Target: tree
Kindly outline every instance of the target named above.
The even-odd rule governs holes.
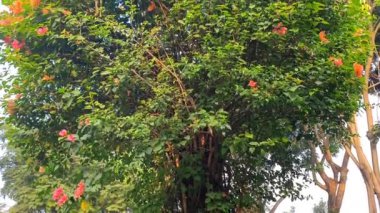
[[[289,211],[285,212],[282,213],[295,213],[296,208],[293,206],[291,206],[291,209]]]
[[[367,137],[369,139],[371,152],[370,156],[367,156],[363,151],[361,139],[358,135],[356,118],[354,114],[352,121],[349,124],[349,129],[352,135],[351,143],[356,152],[356,155],[350,151],[350,144],[346,143],[344,147],[349,156],[358,167],[361,172],[366,185],[368,200],[369,212],[376,212],[376,199],[380,202],[380,175],[379,162],[377,150],[377,143],[378,139],[377,130],[377,125],[375,125],[372,113],[372,105],[369,99],[369,91],[374,89],[377,85],[372,82],[378,81],[378,77],[376,75],[377,69],[372,69],[372,64],[376,67],[378,62],[375,60],[377,55],[375,51],[379,27],[380,27],[379,20],[376,20],[374,23],[370,23],[367,28],[371,36],[370,43],[371,41],[371,51],[369,51],[364,69],[365,71],[365,86],[362,91],[363,99],[363,103],[366,114],[368,130]],[[369,13],[374,13],[375,17],[378,19],[377,9],[378,9],[377,2],[373,1],[365,1],[367,2],[360,6],[365,9]],[[357,70],[363,70],[363,66],[357,66]]]
[[[313,213],[326,213],[328,212],[327,203],[321,199],[320,200],[318,204],[314,204],[313,211]]]
[[[124,12],[115,9],[115,4],[99,1],[47,1],[42,4],[38,0],[10,2],[12,14],[1,14],[1,34],[7,46],[1,59],[17,67],[19,73],[2,81],[2,88],[8,93],[4,105],[9,115],[4,122],[9,146],[19,164],[4,169],[9,172],[32,168],[22,174],[18,173],[6,180],[10,195],[16,189],[13,183],[29,174],[33,176],[41,167],[47,170],[25,186],[32,190],[45,185],[45,192],[37,199],[42,199],[41,206],[48,205],[54,211],[74,211],[80,208],[84,211],[122,211],[129,207],[140,212],[262,211],[266,203],[280,197],[302,198],[299,192],[303,185],[294,181],[301,177],[307,182],[305,162],[309,153],[300,142],[310,133],[303,128],[321,125],[325,134],[331,135],[336,128],[349,121],[357,108],[362,81],[352,70],[351,63],[364,60],[362,54],[367,48],[363,43],[368,36],[352,36],[352,29],[361,27],[369,17],[351,4],[335,1],[217,1],[127,1],[122,7]],[[31,196],[25,197],[16,192],[13,198],[20,202],[15,209],[33,200]],[[77,197],[78,182],[86,185],[85,193]],[[119,193],[112,194],[115,188],[122,188]],[[51,178],[49,182],[39,182],[45,178]],[[49,198],[54,190],[54,202]]]

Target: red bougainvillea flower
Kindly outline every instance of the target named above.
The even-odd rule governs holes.
[[[288,27],[283,26],[283,25],[281,22],[277,24],[272,31],[272,32],[281,36],[287,35],[286,34],[288,29],[286,28]]]
[[[36,8],[40,5],[41,1],[42,0],[30,0],[30,4],[32,8]]]
[[[11,36],[8,35],[4,37],[3,40],[5,44],[10,45],[11,45],[12,41],[12,40]]]
[[[71,142],[75,142],[76,140],[76,138],[74,134],[71,134],[67,135],[67,140]]]
[[[334,60],[334,64],[336,67],[340,67],[344,64],[343,63],[342,59],[338,58],[340,59],[336,59]]]
[[[44,174],[45,172],[45,168],[42,166],[39,167],[39,172],[40,174]]]
[[[148,12],[151,12],[155,10],[156,9],[156,5],[154,1],[150,1],[150,3],[147,9]]]
[[[359,78],[362,77],[362,73],[364,69],[363,65],[359,64],[355,62],[353,65],[354,71],[355,71],[355,75]]]
[[[62,129],[59,133],[58,135],[61,137],[65,137],[69,134],[68,133],[66,129]]]
[[[75,188],[74,197],[75,199],[79,199],[84,193],[85,189],[85,183],[82,181],[80,181],[76,189]]]
[[[23,4],[21,0],[17,0],[13,2],[12,5],[9,6],[9,8],[13,14],[17,15],[23,12],[24,11],[23,6]]]
[[[60,207],[64,205],[68,200],[68,198],[67,194],[63,194],[57,202],[57,205]]]
[[[41,36],[46,35],[48,31],[48,27],[45,26],[43,27],[38,28],[36,32],[37,32],[37,34]]]
[[[12,46],[15,50],[19,50],[23,48],[25,44],[25,41],[23,41],[21,42],[16,39],[14,41],[13,39]]]
[[[63,189],[62,187],[58,187],[53,193],[53,196],[52,197],[54,201],[57,201],[65,194]]]
[[[330,42],[329,41],[327,38],[326,33],[325,31],[321,31],[319,34],[320,41],[325,44]]]
[[[256,88],[257,86],[257,82],[252,80],[250,80],[248,86],[250,86],[252,88]]]

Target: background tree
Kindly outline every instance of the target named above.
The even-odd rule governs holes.
[[[322,200],[324,199],[320,199],[319,203],[318,204],[314,204],[313,211],[313,213],[327,213],[328,211],[327,203],[324,201]]]

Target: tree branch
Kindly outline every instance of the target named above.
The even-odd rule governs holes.
[[[327,184],[329,180],[323,169],[324,168],[317,168],[319,163],[317,159],[316,149],[313,143],[309,141],[308,143],[311,150],[311,157],[312,165],[316,166],[314,167],[316,168],[312,170],[312,175],[314,183],[322,189],[326,191],[328,190],[327,188]],[[326,184],[323,184],[317,180],[316,171],[317,170],[319,174],[325,183]]]

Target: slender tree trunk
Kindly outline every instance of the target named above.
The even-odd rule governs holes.
[[[354,117],[354,123],[350,123],[349,125],[350,131],[352,135],[352,144],[356,151],[357,156],[357,160],[353,155],[350,155],[350,156],[358,167],[361,172],[366,186],[367,192],[369,211],[371,213],[375,213],[376,211],[375,190],[376,188],[379,189],[376,179],[368,160],[366,157],[362,148],[357,129],[356,124],[356,120]]]
[[[372,106],[369,99],[368,88],[368,80],[370,76],[371,69],[371,65],[373,61],[374,52],[375,46],[375,41],[376,35],[380,27],[379,20],[373,25],[368,26],[371,33],[371,43],[372,49],[368,56],[366,65],[365,70],[365,83],[362,91],[364,104],[366,113],[366,117],[368,129],[367,136],[370,142],[371,160],[372,165],[370,165],[369,161],[362,148],[360,139],[358,136],[357,125],[356,120],[354,115],[353,122],[349,124],[350,131],[352,135],[352,144],[356,151],[356,157],[350,152],[350,156],[361,172],[366,186],[367,192],[369,211],[370,213],[377,212],[376,207],[376,197],[380,206],[380,177],[379,160],[377,148],[377,138],[373,136],[373,132],[374,122],[372,111]],[[373,1],[367,0],[367,2],[371,7],[371,12],[376,7],[375,3]]]
[[[318,142],[322,144],[321,153],[322,151],[323,156],[321,160],[318,160],[316,150],[316,146],[312,142],[308,142],[311,149],[312,157],[312,162],[324,183],[319,182],[316,176],[316,172],[313,170],[313,179],[317,186],[324,190],[328,193],[328,209],[330,213],[336,213],[340,212],[345,191],[347,178],[348,168],[347,170],[349,159],[350,159],[348,151],[346,151],[340,166],[333,161],[332,154],[330,151],[329,137],[325,135],[321,128],[315,127],[314,132]],[[326,173],[323,165],[325,160],[329,165],[333,173],[333,177],[329,177]]]
[[[276,210],[281,203],[285,198],[282,197],[278,200],[277,201],[270,211],[269,213],[275,213]]]

